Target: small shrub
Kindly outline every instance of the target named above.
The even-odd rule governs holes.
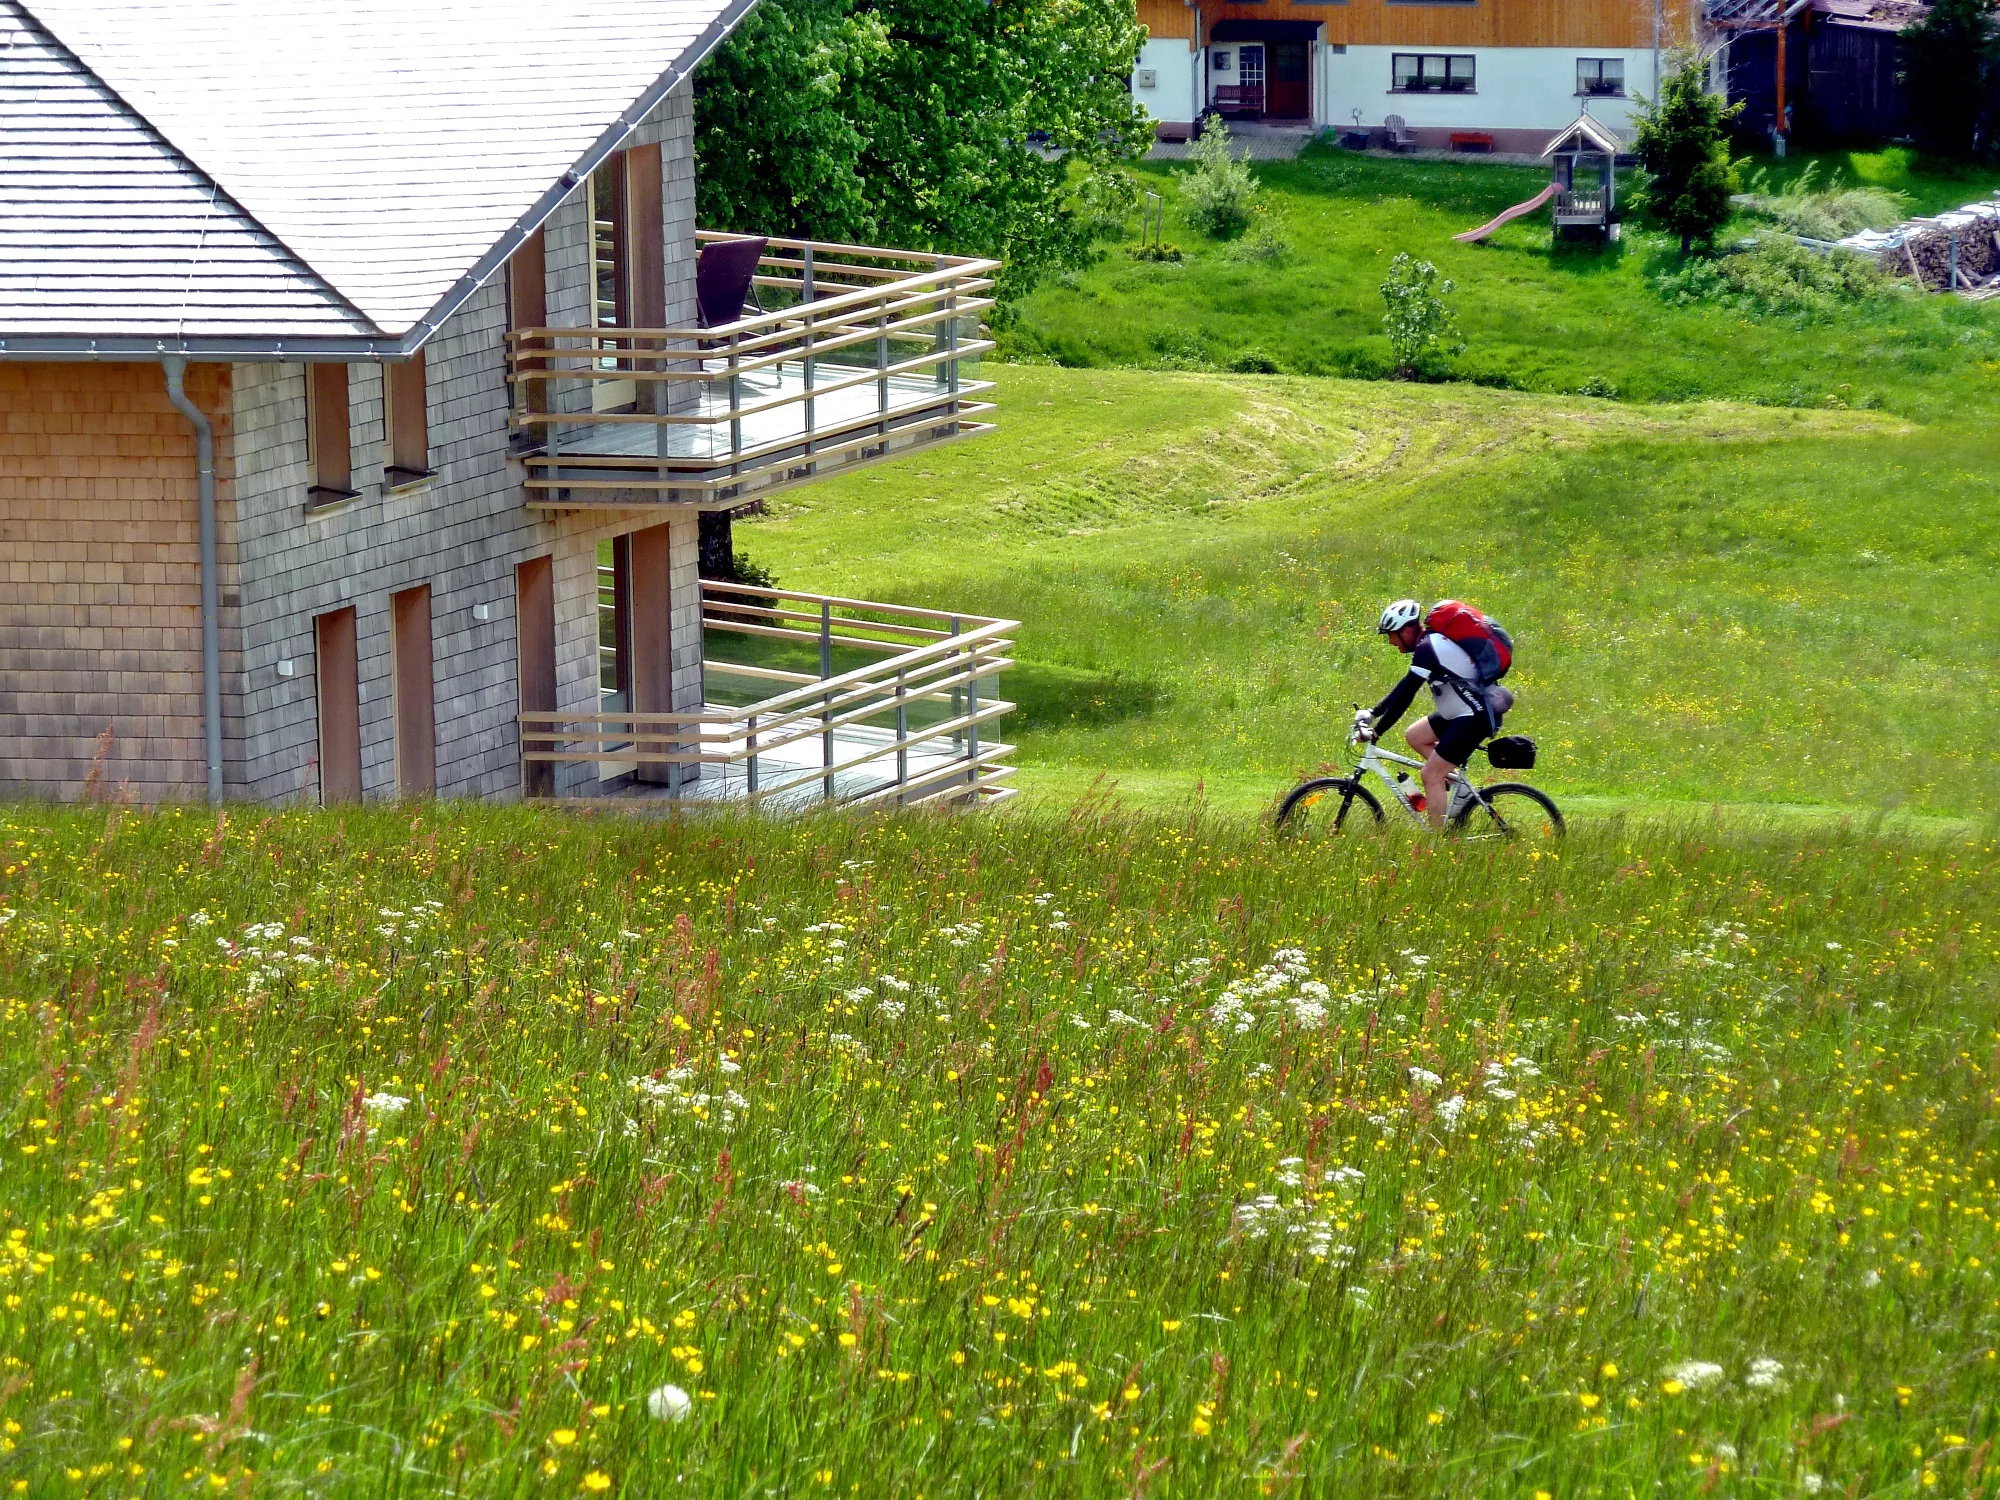
[[[1578,387],[1577,394],[1585,397],[1615,400],[1618,394],[1615,384],[1602,375],[1592,375]]]
[[[1077,222],[1092,240],[1114,240],[1123,237],[1127,230],[1131,211],[1137,205],[1139,189],[1131,174],[1113,167],[1105,171],[1092,173],[1085,177],[1073,198],[1073,208]]]
[[[1251,230],[1235,248],[1236,257],[1247,262],[1270,264],[1280,264],[1290,255],[1291,247],[1278,231],[1265,212],[1260,207],[1255,213]]]
[[[1440,280],[1434,263],[1415,260],[1406,252],[1397,254],[1380,289],[1387,308],[1383,321],[1391,345],[1395,377],[1407,379],[1431,372],[1441,357],[1463,353],[1466,347],[1454,314],[1442,299],[1456,290],[1451,279]]]
[[[1179,329],[1156,331],[1149,340],[1156,356],[1154,363],[1156,368],[1171,370],[1212,371],[1215,367],[1202,340],[1192,332]]]
[[[1844,250],[1821,254],[1786,240],[1767,239],[1752,249],[1713,259],[1695,259],[1659,277],[1655,284],[1661,296],[1672,305],[1716,304],[1753,315],[1786,316],[1809,322],[1831,317],[1845,308],[1879,299],[1887,294],[1887,283],[1871,260]]]
[[[1162,243],[1130,247],[1127,253],[1135,260],[1143,262],[1164,263],[1180,263],[1183,258],[1183,252],[1177,245],[1170,243]]]
[[[1256,374],[1277,374],[1280,370],[1278,363],[1268,355],[1259,350],[1252,349],[1237,354],[1228,362],[1227,369],[1233,373]]]
[[[1250,222],[1257,183],[1245,160],[1231,155],[1229,130],[1218,119],[1207,128],[1190,150],[1195,169],[1181,179],[1181,205],[1183,217],[1190,226],[1214,238],[1228,238],[1241,232]]]
[[[774,589],[780,587],[778,577],[772,569],[756,561],[740,550],[733,550],[730,561],[731,576],[734,582],[748,586]]]

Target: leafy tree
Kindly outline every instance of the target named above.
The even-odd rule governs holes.
[[[1731,214],[1730,196],[1737,190],[1737,176],[1728,154],[1727,125],[1742,109],[1707,90],[1708,60],[1696,53],[1680,53],[1671,62],[1672,69],[1656,99],[1640,99],[1634,147],[1646,178],[1632,200],[1641,211],[1679,236],[1683,256],[1697,242],[1707,245]]]
[[[1396,256],[1380,289],[1387,308],[1383,321],[1391,346],[1396,378],[1411,379],[1434,368],[1439,356],[1461,354],[1466,347],[1453,312],[1442,299],[1456,290],[1450,279],[1440,281],[1437,267],[1429,261],[1417,261],[1405,251]]]
[[[2000,29],[1992,0],[1934,0],[1928,13],[1902,31],[1903,84],[1910,104],[1914,134],[1921,147],[1939,154],[1961,156],[1973,152],[1995,113],[1996,85],[2000,85]]]
[[[1235,157],[1230,150],[1230,132],[1218,117],[1210,122],[1189,152],[1196,167],[1181,180],[1181,207],[1185,220],[1192,227],[1215,238],[1227,238],[1242,231],[1251,221],[1253,200],[1258,185],[1245,159]]]
[[[1120,167],[1151,144],[1152,126],[1125,86],[1142,37],[1130,0],[765,0],[704,66],[695,84],[698,207],[703,223],[717,228],[1002,257],[1001,297],[1016,297],[1049,271],[1084,264],[1111,205],[1133,202],[1135,188]]]

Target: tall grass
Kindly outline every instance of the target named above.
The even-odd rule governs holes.
[[[1990,1492],[1996,1366],[1996,865],[1993,845],[1613,828],[1548,851],[1387,841],[1281,846],[1256,827],[1134,820],[1084,806],[1066,818],[642,824],[468,809],[228,816],[12,809],[0,816],[1,1485],[31,1494],[1544,1495]]]

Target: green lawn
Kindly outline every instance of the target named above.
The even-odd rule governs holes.
[[[1064,1497],[1351,1496],[1993,1495],[1998,1390],[2000,845],[1599,825],[1555,849],[1371,839],[1299,846],[1240,821],[1102,816],[659,821],[457,806],[209,816],[12,806],[0,823],[0,1488],[32,1497],[283,1495]]]
[[[1183,264],[1140,263],[1115,244],[1096,267],[1035,292],[1002,338],[1008,356],[1078,366],[1265,368],[1294,373],[1378,376],[1390,366],[1378,286],[1399,250],[1434,260],[1457,284],[1455,304],[1470,347],[1451,367],[1458,379],[1538,391],[1572,391],[1604,381],[1625,399],[1652,401],[1716,397],[1780,405],[1877,406],[1928,421],[1995,417],[2000,402],[2000,303],[1969,305],[1953,298],[1909,296],[1801,328],[1783,320],[1755,320],[1712,307],[1669,307],[1650,288],[1647,275],[1677,261],[1677,250],[1635,228],[1621,247],[1551,249],[1546,211],[1515,222],[1483,245],[1457,245],[1450,238],[1547,185],[1541,169],[1450,161],[1401,161],[1314,147],[1296,161],[1256,164],[1268,217],[1292,250],[1280,265],[1245,260],[1240,245],[1210,242],[1181,223],[1176,202],[1180,164],[1149,164],[1140,170],[1142,185],[1166,197],[1166,235],[1188,254]],[[1908,192],[1918,210],[1952,206],[2000,188],[2000,174],[1921,173],[1902,152],[1841,157],[1843,177]],[[1774,181],[1796,175],[1804,163],[1798,157],[1774,170]]]
[[[770,516],[740,525],[738,544],[793,585],[1020,618],[1020,663],[1005,689],[1023,708],[1010,724],[1030,790],[1067,797],[1107,772],[1144,800],[1182,796],[1199,780],[1226,806],[1261,807],[1300,769],[1341,754],[1351,704],[1372,702],[1397,675],[1400,660],[1370,633],[1387,598],[1463,594],[1494,609],[1518,637],[1516,724],[1545,747],[1536,780],[1559,792],[1631,805],[1677,801],[1898,808],[1983,819],[2000,812],[2000,589],[2000,481],[1987,435],[1971,427],[1920,428],[1880,413],[1631,404],[1440,385],[999,366],[999,433],[958,448],[777,496]]]

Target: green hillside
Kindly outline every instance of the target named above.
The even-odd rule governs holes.
[[[1373,701],[1398,674],[1398,658],[1371,634],[1380,604],[1399,595],[1470,597],[1498,614],[1519,639],[1516,723],[1548,752],[1535,779],[1570,797],[1904,809],[1985,820],[2000,810],[2000,592],[2000,477],[1990,436],[1978,426],[1921,426],[1881,413],[1631,403],[1385,382],[999,366],[999,432],[956,449],[777,496],[770,515],[739,526],[739,545],[792,585],[1020,618],[1020,668],[1006,679],[1027,788],[1066,798],[1107,772],[1129,796],[1179,798],[1201,780],[1225,806],[1261,807],[1299,770],[1339,755],[1351,703]]]

